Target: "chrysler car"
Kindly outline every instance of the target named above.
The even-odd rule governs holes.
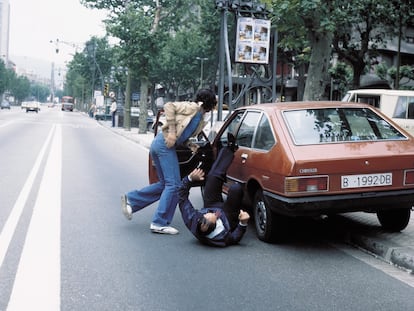
[[[414,138],[372,106],[355,103],[331,102],[291,102],[254,105],[237,108],[221,127],[211,145],[204,143],[205,138],[201,139],[201,155],[192,165],[204,157],[207,170],[211,163],[209,154],[206,150],[211,146],[213,155],[217,154],[218,149],[227,145],[227,133],[231,132],[236,138],[236,142],[239,146],[234,159],[227,173],[227,180],[223,188],[224,194],[232,183],[241,183],[244,188],[245,201],[250,205],[258,238],[267,242],[283,239],[285,222],[293,217],[318,216],[360,211],[376,213],[378,219],[383,228],[390,231],[401,231],[408,225],[414,200]],[[188,151],[180,150],[180,157],[184,163],[190,163],[188,159],[195,156]],[[184,173],[191,170],[188,166]]]

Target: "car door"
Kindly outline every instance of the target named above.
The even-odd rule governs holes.
[[[239,146],[239,148],[235,153],[235,157],[227,172],[228,177],[223,188],[224,192],[226,192],[228,187],[235,182],[245,183],[244,174],[244,164],[249,155],[249,150],[251,146],[255,129],[255,113],[252,114],[244,109],[240,109],[232,114],[228,121],[223,126],[215,140],[214,144],[215,148],[220,149],[220,148],[228,145],[228,133],[232,133],[236,138],[236,142]]]

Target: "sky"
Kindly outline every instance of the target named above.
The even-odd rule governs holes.
[[[100,37],[105,36],[105,28],[102,21],[106,16],[105,11],[88,9],[80,4],[80,0],[9,0],[10,6],[9,58],[16,63],[17,67],[25,67],[29,70],[35,70],[38,75],[45,76],[50,78],[51,64],[55,63],[55,69],[64,68],[65,61],[70,61],[76,51],[75,45],[79,47],[78,51],[82,51],[85,42],[89,40],[93,35]],[[58,38],[60,42],[66,42],[70,44],[59,43],[59,53],[56,53],[56,42]],[[42,62],[44,69],[37,68]]]

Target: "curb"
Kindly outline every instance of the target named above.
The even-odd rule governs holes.
[[[355,246],[368,252],[380,258],[384,261],[408,271],[410,274],[414,274],[414,250],[413,248],[401,246],[383,239],[375,238],[370,236],[362,235],[364,234],[349,233],[347,237],[345,237],[344,242],[353,246]]]

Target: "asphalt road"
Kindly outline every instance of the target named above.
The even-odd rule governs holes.
[[[364,254],[337,241],[335,227],[313,220],[304,220],[296,223],[290,230],[291,238],[285,244],[266,244],[256,239],[253,227],[249,227],[246,236],[238,246],[220,249],[200,245],[184,227],[178,208],[173,223],[181,232],[176,236],[152,234],[149,227],[155,204],[135,214],[131,222],[125,219],[120,212],[120,194],[147,185],[147,149],[107,130],[95,121],[75,112],[62,112],[55,108],[43,108],[39,113],[26,113],[16,108],[0,114],[0,310],[232,310],[414,310],[412,275],[407,276],[408,282],[400,280],[401,270],[371,259],[363,260]],[[196,206],[202,204],[199,189],[192,189],[191,199]]]

